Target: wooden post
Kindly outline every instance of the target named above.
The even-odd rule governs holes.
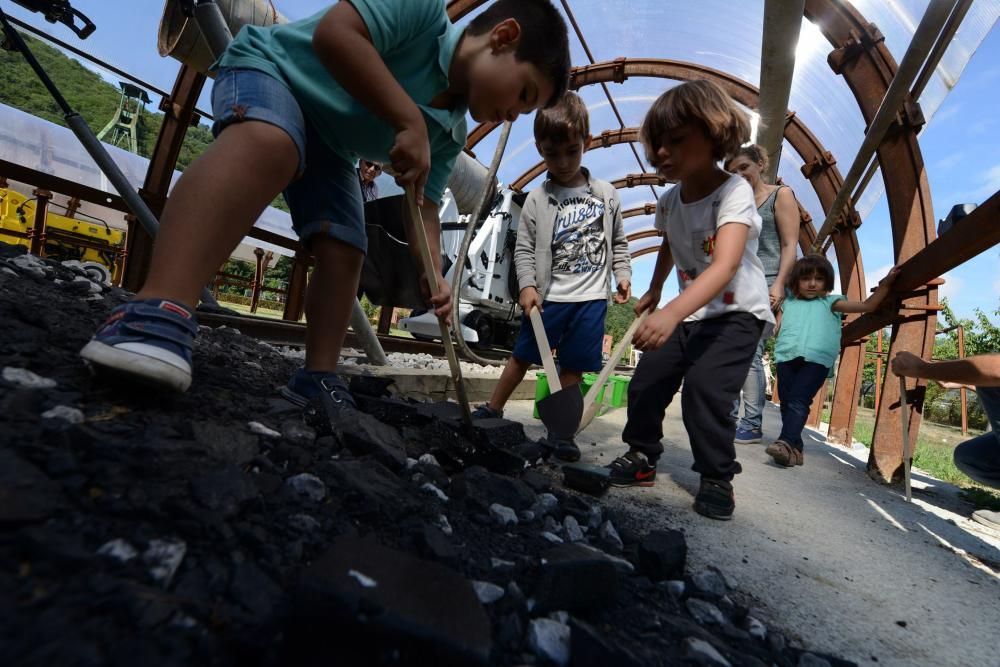
[[[254,277],[251,286],[251,299],[250,310],[251,314],[255,314],[259,305],[260,292],[263,281],[263,265],[264,251],[261,247],[256,247],[253,252],[256,258],[256,264]]]
[[[962,415],[962,434],[967,436],[968,432],[967,394],[967,390],[964,386],[960,388],[960,395]],[[958,325],[958,353],[959,359],[965,359],[964,334],[964,326]]]
[[[44,251],[47,209],[50,201],[52,197],[52,193],[47,190],[40,189],[36,189],[32,192],[36,199],[35,214],[33,228],[30,233],[30,239],[29,252],[40,257],[44,255]]]
[[[381,306],[380,309],[377,331],[378,334],[389,334],[394,314],[394,308],[391,306]]]
[[[287,289],[287,297],[282,319],[292,321],[299,321],[304,313],[305,292],[307,284],[308,268],[308,256],[302,251],[297,251],[295,255]]]
[[[875,398],[874,409],[877,415],[881,396],[882,361],[883,343],[883,330],[880,328],[877,333],[877,352],[880,353],[876,357],[875,391]]]

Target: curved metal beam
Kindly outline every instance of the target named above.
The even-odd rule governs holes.
[[[610,182],[612,186],[618,189],[629,188],[649,185],[654,186],[665,186],[676,182],[677,181],[667,179],[658,173],[646,173],[637,174],[629,174],[622,178]]]
[[[623,219],[646,215],[651,215],[655,214],[656,208],[656,202],[650,202],[638,207],[627,209],[622,212]]]
[[[606,148],[616,145],[638,141],[638,128],[625,128],[617,130],[606,130],[597,136],[593,137],[587,151],[599,148]],[[520,192],[526,185],[545,172],[545,166],[544,161],[540,161],[510,184],[511,189]]]
[[[827,60],[835,72],[842,75],[853,93],[867,123],[872,122],[897,70],[897,65],[877,28],[868,22],[850,3],[839,0],[806,0],[805,16],[816,24],[835,48]],[[917,139],[919,112],[913,105],[905,105],[893,129],[878,148],[878,160],[881,165],[892,165],[892,169],[882,169],[891,220],[895,259],[898,263],[909,259],[935,238],[934,216],[925,167]],[[902,473],[902,430],[899,415],[899,386],[887,378],[883,386],[869,461],[869,472],[888,482]],[[929,286],[918,294],[904,299],[903,304],[906,308],[924,309],[925,317],[893,325],[889,355],[905,350],[925,358],[931,358],[936,326],[937,286]],[[909,432],[911,444],[915,444],[921,417],[921,406],[919,400],[909,410]],[[852,334],[863,328],[855,323]],[[917,387],[926,383],[918,380]]]
[[[634,241],[642,240],[647,238],[662,237],[662,232],[658,230],[652,229],[650,230],[645,230],[629,234],[626,238],[630,243]]]
[[[631,254],[631,259],[634,260],[638,259],[646,255],[654,253],[659,251],[660,246],[653,246],[641,249]]]

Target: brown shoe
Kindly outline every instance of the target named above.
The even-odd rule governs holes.
[[[765,451],[780,466],[787,467],[800,466],[804,464],[803,452],[793,447],[785,441],[779,439],[767,447]]]

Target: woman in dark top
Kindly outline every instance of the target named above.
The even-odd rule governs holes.
[[[755,144],[743,147],[725,163],[726,170],[741,176],[752,186],[762,223],[757,254],[763,265],[769,289],[771,309],[777,312],[784,298],[786,279],[795,263],[800,223],[799,211],[794,195],[788,186],[767,184],[762,177],[768,163],[767,155],[761,147]],[[762,438],[761,430],[766,381],[762,360],[765,342],[762,337],[743,388],[744,414],[737,426],[735,442],[739,444],[760,443]],[[733,419],[738,417],[740,405],[735,405]]]

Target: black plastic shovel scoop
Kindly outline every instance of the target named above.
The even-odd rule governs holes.
[[[575,435],[583,413],[583,397],[578,387],[574,386],[562,389],[540,313],[537,308],[532,308],[529,315],[542,361],[543,367],[552,393],[537,403],[537,408],[541,420],[548,430],[551,437],[562,440],[570,440]]]

